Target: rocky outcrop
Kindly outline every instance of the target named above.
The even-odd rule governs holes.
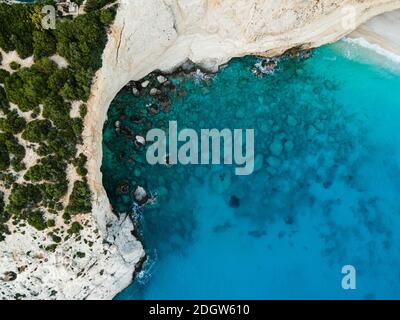
[[[171,71],[188,60],[214,71],[232,58],[253,54],[272,56],[280,54],[293,47],[311,48],[338,40],[369,19],[384,12],[400,8],[400,0],[315,0],[303,1],[283,0],[279,1],[269,0],[194,0],[190,1],[172,0],[120,0],[118,14],[109,34],[109,40],[103,56],[103,68],[98,71],[89,102],[84,134],[86,152],[89,159],[89,176],[90,184],[96,195],[93,216],[97,219],[99,227],[106,232],[108,217],[112,216],[108,199],[102,184],[102,175],[100,171],[102,160],[102,132],[109,105],[121,88],[131,80],[138,80],[155,70]],[[121,286],[129,285],[128,281]]]

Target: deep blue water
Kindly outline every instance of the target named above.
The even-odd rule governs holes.
[[[131,193],[137,184],[158,195],[158,204],[145,208],[141,214],[134,216],[147,252],[148,260],[132,285],[119,295],[117,299],[283,299],[365,299],[400,298],[400,239],[398,231],[400,226],[400,75],[398,66],[371,52],[343,42],[315,50],[310,60],[283,59],[274,74],[257,77],[250,71],[258,60],[252,57],[236,59],[206,82],[193,76],[177,75],[169,78],[177,89],[169,94],[172,107],[163,107],[152,97],[134,97],[129,90],[122,90],[112,103],[104,133],[104,156],[103,165],[104,183],[112,203],[118,212],[131,211],[133,202],[130,193],[117,192],[118,185],[129,184]],[[143,151],[134,147],[131,134],[145,134],[150,127],[165,127],[168,120],[177,120],[181,128],[255,128],[258,171],[250,176],[236,177],[231,166],[194,166],[152,167],[146,164]],[[351,264],[357,269],[357,289],[346,291],[341,288],[342,266]],[[117,135],[114,124],[117,119],[130,131]],[[278,142],[282,147],[281,152],[271,151],[271,144]],[[151,103],[157,110],[149,113]],[[223,175],[224,183],[217,183]],[[232,202],[232,196],[240,200]]]

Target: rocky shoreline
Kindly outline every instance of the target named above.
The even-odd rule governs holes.
[[[89,167],[89,182],[96,197],[93,213],[101,229],[107,232],[106,226],[109,220],[115,219],[102,183],[100,168],[102,161],[102,131],[109,105],[121,88],[131,81],[141,79],[155,70],[170,72],[176,69],[187,61],[191,61],[207,70],[215,71],[232,58],[252,54],[259,54],[263,56],[276,56],[293,47],[313,48],[337,40],[353,30],[342,30],[341,25],[341,11],[343,4],[339,1],[331,1],[334,5],[331,10],[316,12],[314,19],[301,21],[302,26],[292,29],[282,17],[276,18],[271,22],[268,15],[250,18],[249,12],[256,4],[263,8],[269,1],[253,1],[243,8],[243,4],[231,5],[224,3],[212,2],[207,8],[201,0],[189,7],[182,6],[178,11],[178,1],[138,1],[120,0],[118,13],[110,34],[108,43],[103,55],[103,68],[97,73],[96,80],[92,88],[92,95],[88,103],[88,115],[85,122],[84,141]],[[374,16],[400,7],[400,1],[350,1],[346,5],[353,4],[358,8],[356,27]],[[292,9],[300,15],[311,8],[309,4],[296,4],[286,1],[271,10],[273,14],[283,7]],[[266,22],[263,27],[243,31],[242,27],[250,23],[252,18]],[[268,26],[274,22],[280,30],[272,37],[268,30]],[[231,25],[236,18],[243,22],[228,30],[223,24]],[[137,251],[137,256],[143,256],[144,252],[142,247]],[[129,285],[130,281],[121,284],[120,291]],[[138,266],[136,262],[131,264],[132,271]],[[283,33],[286,37],[285,41],[280,40]],[[215,20],[216,15],[222,19]],[[216,20],[220,24],[215,26]]]

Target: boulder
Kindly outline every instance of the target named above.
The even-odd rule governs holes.
[[[277,139],[275,139],[273,143],[270,145],[270,149],[271,153],[275,156],[280,156],[282,152],[283,148],[281,141]]]
[[[147,80],[141,83],[142,88],[147,88],[150,83],[151,82]]]
[[[258,171],[262,168],[264,160],[264,159],[263,155],[259,154],[258,153],[255,157],[254,164],[254,172]]]
[[[284,147],[286,152],[290,153],[293,149],[294,148],[294,144],[293,141],[289,140],[285,143]]]
[[[279,167],[281,163],[279,159],[275,157],[270,157],[267,159],[267,163],[272,167],[275,168],[279,168]]]
[[[133,193],[133,197],[137,204],[142,205],[146,204],[149,199],[149,197],[147,193],[143,187],[139,186],[138,186]]]
[[[161,84],[165,83],[168,79],[165,77],[161,75],[160,74],[157,78],[157,81]]]
[[[287,119],[287,121],[288,125],[293,127],[297,125],[298,122],[297,121],[294,117],[289,115]]]
[[[152,88],[150,91],[150,95],[153,96],[155,96],[161,94],[161,91],[156,88]]]
[[[133,87],[132,90],[132,94],[137,97],[140,96],[140,91],[135,87]]]

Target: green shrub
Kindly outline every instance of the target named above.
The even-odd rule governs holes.
[[[42,99],[48,95],[47,87],[47,80],[46,75],[43,74],[40,69],[36,68],[34,67],[20,69],[6,78],[4,84],[8,99],[19,107],[24,112],[31,110],[40,104],[41,99]]]
[[[56,183],[44,183],[39,186],[44,199],[57,201],[59,200],[67,193],[68,189],[68,184],[67,180],[66,180]],[[62,209],[62,205],[60,209],[57,205],[56,207],[57,211],[61,211]]]
[[[68,205],[66,208],[66,212],[72,215],[79,214],[90,213],[92,209],[92,195],[89,187],[86,182],[80,181],[76,181],[74,184],[73,190],[70,196]]]
[[[101,11],[100,14],[100,20],[103,24],[107,26],[111,24],[114,21],[116,13],[116,6],[114,6],[109,8],[108,8]]]
[[[39,31],[37,30],[33,32],[33,40],[34,54],[35,60],[44,57],[48,57],[54,55],[56,52],[56,40],[52,32],[47,30],[43,30]]]
[[[11,74],[6,70],[4,69],[0,69],[0,83],[4,83],[6,78]]]
[[[9,109],[9,103],[7,98],[6,93],[2,86],[0,86],[0,110],[4,112],[7,112]]]
[[[4,3],[0,3],[0,47],[4,49],[7,52],[15,50],[21,58],[26,58],[32,55],[33,51],[33,41],[32,32],[36,29],[31,18],[33,11],[33,6],[29,4],[8,5]]]
[[[70,116],[70,111],[71,107],[69,103],[64,102],[61,96],[56,95],[52,95],[48,97],[43,101],[43,111],[42,116],[50,120],[59,128],[65,128],[69,126],[71,121]]]
[[[56,30],[57,48],[57,52],[68,60],[72,68],[76,70],[87,69],[97,70],[101,65],[101,56],[104,45],[106,41],[106,34],[103,26],[97,14],[83,14],[72,20],[64,19],[58,22]]]
[[[0,130],[1,130],[8,133],[17,134],[21,133],[25,128],[26,127],[26,123],[25,119],[19,116],[17,110],[12,110],[14,111],[9,112],[6,114],[6,118],[0,118]]]
[[[87,113],[87,106],[86,104],[82,104],[79,109],[79,112],[81,119],[84,119]]]
[[[5,171],[9,168],[10,164],[10,158],[6,145],[2,143],[0,143],[0,171]]]
[[[85,11],[88,12],[92,12],[96,10],[100,9],[106,5],[115,1],[116,0],[87,0],[85,6]]]
[[[0,133],[0,145],[2,146],[1,150],[3,150],[3,159],[5,159],[4,155],[6,151],[9,155],[11,154],[14,156],[12,162],[14,165],[19,163],[24,159],[25,155],[25,148],[18,143],[18,141],[12,134],[8,133]]]
[[[25,140],[38,143],[46,140],[47,139],[52,127],[50,121],[48,120],[33,120],[27,124],[25,129],[22,134],[22,138]]]
[[[47,220],[46,224],[48,228],[51,228],[55,226],[55,220],[51,219]]]
[[[68,234],[71,235],[76,235],[80,234],[80,231],[84,229],[83,228],[81,224],[77,222],[73,222],[71,225],[71,226],[67,231]]]
[[[40,190],[38,186],[31,184],[14,184],[9,198],[9,202],[5,209],[10,213],[26,218],[26,213],[31,213],[33,208],[34,208],[41,202],[42,198]]]
[[[27,172],[24,177],[27,180],[34,182],[39,182],[44,181],[53,182],[66,181],[66,170],[67,166],[66,163],[57,157],[53,156],[46,156],[48,157],[41,158],[36,165],[32,166]]]
[[[57,247],[57,244],[52,244],[46,247],[46,251],[54,253]]]
[[[78,258],[83,258],[87,255],[83,252],[77,252],[76,255]]]
[[[86,168],[87,158],[84,154],[81,153],[76,159],[74,159],[73,163],[76,168],[77,173],[81,176],[86,176],[87,172],[88,172]]]
[[[12,70],[16,70],[20,69],[21,65],[18,63],[14,61],[10,63],[10,67]]]
[[[40,231],[45,230],[47,227],[46,219],[44,217],[43,213],[40,211],[34,211],[28,215],[27,221],[29,225]]]

